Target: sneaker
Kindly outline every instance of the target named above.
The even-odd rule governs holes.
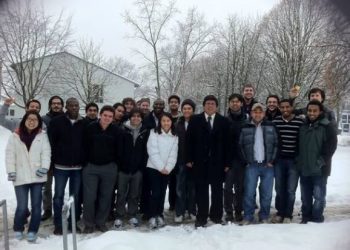
[[[268,219],[260,219],[259,222],[261,224],[268,224],[269,223]]]
[[[195,222],[196,220],[196,215],[192,214],[189,215],[189,219],[191,222]]]
[[[97,225],[96,228],[98,230],[101,232],[104,232],[102,233],[109,231],[108,227],[104,224],[100,225]]]
[[[284,224],[290,224],[292,221],[292,219],[290,218],[284,218],[283,223]]]
[[[200,227],[204,227],[202,228],[206,227],[207,222],[198,220],[196,220],[195,223],[195,227],[196,229]]]
[[[181,216],[175,216],[174,221],[176,223],[182,223],[183,221],[183,215],[179,215]]]
[[[304,219],[302,219],[300,223],[301,224],[307,224],[308,222],[308,220]]]
[[[156,219],[157,218],[153,217],[149,219],[149,228],[152,229],[156,229],[157,227]]]
[[[157,226],[160,227],[161,227],[165,226],[165,222],[163,218],[161,216],[157,216],[159,217],[156,217]]]
[[[276,215],[271,219],[271,222],[274,224],[283,223],[284,219],[283,221],[283,217]]]
[[[46,210],[42,216],[41,219],[41,221],[43,221],[47,220],[52,217],[52,212],[50,210]]]
[[[28,232],[27,237],[27,241],[33,243],[35,242],[37,238],[37,234],[34,232]]]
[[[23,232],[17,231],[15,231],[15,237],[17,240],[21,240],[25,237],[24,236]]]
[[[247,220],[243,219],[240,223],[239,221],[239,225],[242,226],[248,225],[252,224],[252,221]]]
[[[94,232],[94,228],[90,226],[85,226],[83,232],[85,234],[90,234]]]
[[[53,232],[54,235],[62,235],[63,233],[62,232],[62,228],[60,227],[55,227],[54,231]]]
[[[114,227],[117,228],[121,228],[123,225],[123,223],[121,219],[116,219],[114,223]]]
[[[228,222],[233,222],[234,220],[233,213],[227,213],[225,217],[225,221]]]
[[[135,227],[138,227],[139,226],[139,222],[137,218],[136,217],[132,217],[129,221],[129,224]]]

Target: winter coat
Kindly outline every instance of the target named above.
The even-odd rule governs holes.
[[[12,183],[16,186],[33,183],[41,183],[47,181],[47,176],[39,177],[36,175],[36,171],[41,168],[49,169],[50,165],[51,151],[50,144],[47,135],[45,131],[42,131],[37,134],[32,143],[29,152],[26,146],[21,140],[19,136],[16,132],[11,135],[7,144],[5,160],[6,164],[6,169],[7,173],[16,172],[16,180]]]
[[[48,112],[46,115],[42,116],[42,120],[46,127],[48,127],[50,123],[53,118],[61,115],[64,115],[64,112]]]
[[[154,116],[154,112],[153,111],[151,112],[145,117],[143,121],[143,125],[148,129],[150,130],[151,129],[156,128],[157,124]]]
[[[119,170],[125,173],[130,174],[128,173],[134,174],[139,170],[143,172],[146,166],[148,157],[147,150],[147,143],[150,131],[143,126],[139,130],[136,140],[134,141],[132,130],[133,128],[129,126],[128,121],[124,126],[123,140],[122,145],[123,143],[122,161]]]
[[[178,138],[176,135],[172,135],[170,131],[166,134],[163,130],[160,135],[152,129],[147,143],[147,150],[149,158],[148,157],[147,167],[152,168],[159,171],[163,170],[164,168],[170,173],[175,166],[177,160],[178,146]]]
[[[264,145],[265,153],[265,161],[269,163],[273,163],[276,158],[278,149],[278,136],[274,125],[271,121],[264,120],[261,124],[263,132]],[[254,163],[255,159],[254,158],[254,145],[255,141],[256,125],[249,121],[244,126],[241,131],[240,137],[239,144],[241,148],[241,152],[247,164]]]
[[[280,108],[276,108],[275,112],[271,112],[268,108],[266,111],[266,118],[268,121],[272,121],[277,117],[282,115],[279,109]]]
[[[185,165],[186,163],[186,134],[185,121],[184,117],[180,117],[175,125],[176,131],[176,133],[179,139],[178,148],[178,154],[177,161],[177,165]]]
[[[256,99],[255,101],[254,97],[249,104],[246,104],[245,100],[243,103],[243,107],[242,107],[245,114],[246,114],[250,117],[251,110],[253,105],[258,102],[257,101]]]
[[[324,116],[322,116],[314,122],[311,122],[307,119],[304,125],[301,126],[299,136],[299,152],[297,158],[297,165],[301,172],[301,175],[306,176],[329,176],[331,172],[331,159],[337,147],[337,134],[335,128],[329,120]]]

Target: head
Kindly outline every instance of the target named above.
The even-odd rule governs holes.
[[[244,100],[242,95],[235,93],[234,93],[229,96],[229,108],[231,111],[238,112],[240,111],[243,105]]]
[[[139,101],[140,103],[140,108],[143,113],[144,114],[146,115],[150,113],[150,99],[148,98],[143,98]]]
[[[168,99],[169,110],[175,112],[177,112],[179,108],[180,104],[180,97],[176,95],[171,95]]]
[[[211,115],[215,114],[217,112],[218,104],[218,99],[213,95],[208,95],[204,98],[203,103],[204,112],[207,113],[205,114]]]
[[[87,117],[92,120],[97,119],[99,110],[99,108],[97,104],[93,102],[89,103],[88,103],[85,108],[85,112]]]
[[[311,100],[307,105],[307,115],[308,119],[312,122],[318,119],[320,116],[324,111],[324,107],[321,102],[320,102],[317,100]]]
[[[114,111],[114,120],[116,121],[121,121],[125,114],[125,110],[126,110],[123,104],[121,103],[116,103],[113,105]]]
[[[130,97],[126,97],[128,98],[124,98],[122,101],[122,105],[123,104],[126,110],[126,113],[130,113],[131,110],[136,107],[136,103],[134,99]]]
[[[34,99],[32,99],[28,101],[27,102],[25,106],[25,111],[28,112],[26,111],[31,111],[33,110],[39,113],[40,113],[41,108],[41,104],[38,100]]]
[[[155,130],[158,134],[161,134],[163,129],[167,134],[170,131],[174,136],[175,134],[175,127],[173,123],[172,122],[172,118],[170,113],[164,112],[160,115],[160,116],[158,125]]]
[[[251,117],[253,122],[257,124],[263,121],[264,117],[265,117],[265,113],[266,109],[264,105],[260,103],[255,103],[252,108],[251,111]]]
[[[325,94],[324,90],[323,90],[319,88],[313,88],[309,91],[308,95],[308,99],[309,101],[316,100],[320,102],[321,103],[323,103],[325,99]]]
[[[293,101],[290,99],[284,99],[280,101],[279,108],[282,114],[283,119],[284,118],[287,118],[291,116],[293,113],[294,108],[293,107]]]
[[[255,89],[253,85],[251,84],[245,84],[243,88],[243,96],[245,100],[250,100],[254,98],[255,93]]]
[[[38,112],[34,111],[35,110],[30,110],[29,112],[28,110],[21,120],[19,128],[21,132],[25,131],[29,133],[31,133],[34,131],[39,131],[42,127],[42,121],[41,117]]]
[[[133,108],[135,109],[131,110],[130,115],[130,122],[131,126],[136,127],[140,126],[141,122],[142,123],[144,116],[141,110],[142,109],[137,108]]]
[[[267,109],[272,112],[278,111],[277,110],[279,105],[279,101],[280,101],[278,96],[276,95],[269,95],[266,100]]]
[[[52,112],[58,113],[63,112],[63,110],[64,102],[62,98],[58,96],[52,96],[49,100],[48,105],[49,111]]]
[[[158,99],[155,100],[153,104],[153,111],[156,116],[159,116],[164,112],[165,104],[164,100],[158,98]]]
[[[114,109],[113,107],[109,105],[106,105],[102,107],[100,113],[100,119],[99,121],[102,127],[107,127],[113,122],[114,116]]]
[[[183,116],[186,119],[184,120],[189,120],[192,115],[194,114],[196,105],[191,99],[187,99],[183,101],[181,105],[181,109]]]
[[[66,106],[65,106],[67,113],[69,117],[69,118],[73,119],[77,119],[79,115],[79,111],[80,107],[79,102],[76,98],[71,97],[66,100]]]

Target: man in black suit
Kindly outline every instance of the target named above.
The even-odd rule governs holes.
[[[187,166],[192,167],[195,181],[196,199],[198,210],[195,227],[203,227],[207,224],[208,215],[213,223],[222,223],[223,207],[223,189],[224,173],[228,170],[229,162],[229,124],[228,119],[217,113],[218,101],[214,95],[210,95],[205,97],[203,102],[204,112],[198,115],[193,116],[189,123],[187,133],[186,144],[187,142]],[[211,187],[211,206],[209,212],[209,184]]]

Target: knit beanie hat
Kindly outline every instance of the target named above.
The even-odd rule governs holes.
[[[184,105],[190,105],[193,109],[193,111],[195,111],[196,105],[191,99],[186,99],[182,102],[181,106],[181,110],[183,109]]]

